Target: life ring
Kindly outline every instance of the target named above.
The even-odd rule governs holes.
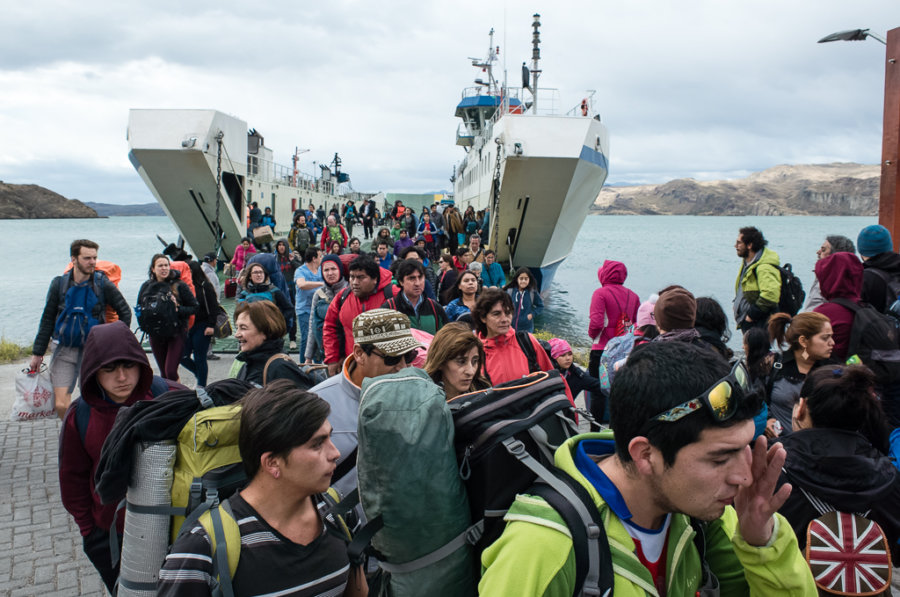
[[[588,116],[588,103],[587,98],[584,98],[581,103],[581,111],[583,116]]]

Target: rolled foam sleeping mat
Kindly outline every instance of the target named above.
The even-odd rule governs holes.
[[[360,499],[367,521],[381,515],[385,526],[372,538],[372,544],[389,565],[405,564],[431,553],[455,539],[470,526],[470,514],[465,490],[459,476],[454,447],[454,424],[444,393],[421,369],[407,368],[398,373],[363,380],[358,422],[359,446],[357,464]],[[465,543],[446,557],[415,571],[389,574],[388,589],[389,596],[468,597],[477,594],[476,565],[471,547]]]
[[[170,537],[170,515],[137,513],[126,510],[120,572],[120,583],[117,595],[121,597],[155,597],[159,571],[165,559]],[[145,506],[170,506],[174,466],[176,453],[176,443],[171,441],[146,444],[137,444],[134,449],[134,463],[131,481],[127,489],[126,498],[127,503]]]

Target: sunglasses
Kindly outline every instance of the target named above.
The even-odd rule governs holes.
[[[397,365],[401,360],[405,360],[407,365],[411,364],[415,359],[417,355],[417,350],[414,349],[401,355],[394,356],[390,356],[372,349],[372,353],[382,359],[385,365],[389,367]]]
[[[735,387],[739,388],[744,396],[750,392],[749,374],[743,361],[738,361],[727,376],[719,380],[701,394],[693,399],[673,407],[650,419],[654,421],[674,422],[700,409],[705,405],[714,418],[720,422],[726,421],[734,415],[737,409],[737,398],[734,391]]]

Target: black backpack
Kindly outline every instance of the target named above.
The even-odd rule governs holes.
[[[179,331],[181,326],[177,311],[177,307],[172,289],[168,282],[151,282],[139,301],[139,311],[138,321],[140,328],[149,335],[165,338],[174,337]]]
[[[883,386],[890,385],[900,379],[900,332],[895,318],[881,313],[866,303],[861,305],[842,298],[835,298],[831,302],[851,310],[854,314],[847,356],[855,355],[874,372],[878,383]]]
[[[537,353],[531,340],[531,334],[524,331],[517,331],[515,335],[517,343],[522,351],[525,355],[528,362],[529,373],[533,373],[544,370],[540,367],[537,356]],[[535,338],[544,350],[551,362],[554,362],[551,356],[551,350],[548,342]]]
[[[886,294],[884,303],[885,309],[883,312],[900,320],[900,289],[900,279],[883,270],[875,268],[871,268],[867,271],[871,271],[884,281]]]
[[[788,263],[783,266],[776,266],[780,273],[781,277],[781,284],[780,295],[778,305],[778,311],[787,313],[793,316],[797,314],[803,306],[806,294],[803,288],[801,280],[793,273],[791,264]]]
[[[540,372],[484,390],[458,396],[449,403],[455,426],[455,443],[461,476],[465,484],[473,521],[483,521],[483,532],[474,545],[478,553],[499,538],[505,525],[503,517],[517,494],[525,492],[535,481],[538,475],[521,460],[528,455],[545,467],[552,468],[555,449],[570,437],[577,434],[573,407],[567,398],[565,383],[556,369],[549,372]]]

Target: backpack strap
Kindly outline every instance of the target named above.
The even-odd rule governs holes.
[[[284,360],[296,365],[292,358],[287,354],[283,353],[276,353],[267,360],[263,370],[262,381],[262,385],[265,386],[267,382],[267,375],[269,367],[274,361],[279,359]]]
[[[606,573],[601,573],[600,552],[603,543],[608,553],[609,547],[607,540],[600,541],[602,535],[605,540],[605,532],[602,524],[597,525],[588,509],[587,503],[579,497],[575,490],[562,480],[559,475],[562,471],[556,469],[555,474],[529,454],[524,444],[513,436],[503,440],[502,444],[509,453],[526,467],[536,474],[537,478],[551,487],[564,498],[573,508],[582,522],[589,540],[593,540],[597,545],[596,549],[587,549],[587,570],[584,580],[583,587],[597,587],[598,590],[585,593],[592,595],[612,595],[612,581],[604,594],[600,590],[601,575],[606,579]],[[609,556],[609,563],[611,573],[611,556]]]
[[[706,558],[706,533],[707,523],[698,519],[691,517],[690,522],[695,533],[694,538],[694,543],[699,555],[701,566],[701,585],[699,589],[696,593],[697,597],[719,597],[720,593],[720,586],[717,578],[710,568]]]
[[[332,476],[332,484],[333,484],[339,481],[345,476],[356,466],[358,450],[358,444],[348,455],[347,457],[338,464]]]
[[[83,445],[85,443],[87,430],[91,414],[92,407],[81,397],[75,400],[75,420],[76,428]]]
[[[206,531],[211,543],[213,567],[213,575],[219,584],[213,594],[219,592],[226,597],[234,597],[232,582],[233,576],[237,568],[240,556],[241,544],[240,530],[229,501],[226,500],[219,505],[212,507],[201,516],[198,522]],[[227,548],[231,545],[232,549]]]
[[[542,370],[539,365],[535,348],[529,333],[522,331],[517,331],[515,335],[517,341],[528,362],[529,373],[537,372]]]
[[[576,566],[575,587],[574,595],[588,594],[603,595],[611,595],[614,582],[614,574],[612,566],[612,558],[602,519],[596,506],[585,488],[563,471],[556,469],[555,473],[578,497],[591,517],[588,521],[582,519],[577,509],[565,497],[550,486],[543,483],[537,483],[526,492],[543,498],[562,518],[571,533]],[[591,587],[584,586],[589,570],[589,550],[599,550],[598,585]],[[596,534],[589,535],[588,528],[591,523],[596,526]]]

